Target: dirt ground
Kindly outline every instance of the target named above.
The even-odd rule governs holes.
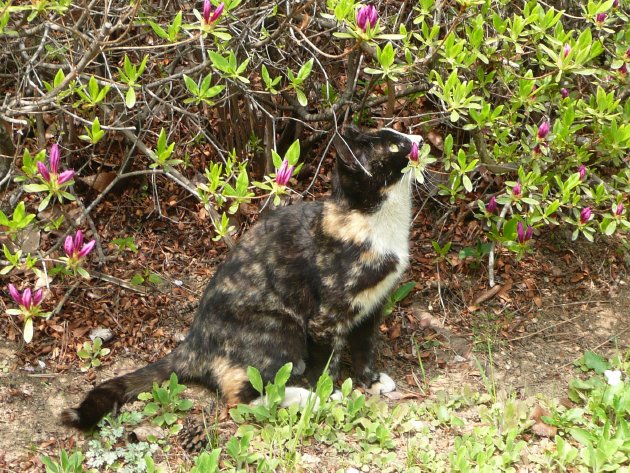
[[[586,349],[608,354],[630,347],[630,280],[626,258],[619,241],[611,240],[605,244],[563,243],[563,235],[552,235],[539,242],[535,252],[519,262],[506,253],[498,254],[496,270],[500,291],[489,291],[486,268],[457,261],[455,247],[447,261],[436,262],[430,242],[433,236],[430,224],[420,218],[414,228],[413,262],[407,278],[417,282],[415,290],[382,324],[379,362],[390,369],[400,393],[421,398],[441,390],[457,393],[465,383],[479,390],[485,389],[480,367],[493,380],[498,390],[524,397],[540,394],[558,399],[565,395],[568,383],[576,375],[572,365]],[[24,348],[14,325],[4,321],[0,346],[0,472],[42,471],[37,455],[67,449],[83,441],[83,435],[62,428],[57,421],[61,409],[76,404],[93,383],[140,366],[170,350],[183,335],[193,316],[196,298],[224,252],[198,250],[205,237],[192,233],[183,241],[162,241],[150,260],[168,259],[158,269],[165,282],[145,295],[101,281],[94,281],[55,321],[47,321],[43,331],[35,334],[39,342]],[[92,327],[109,326],[116,335],[110,344],[112,351],[100,369],[82,373],[77,367],[76,348]],[[200,388],[187,395],[203,406],[211,395]],[[418,358],[422,363],[429,389],[422,381]],[[121,268],[130,263],[124,254],[117,262]],[[71,319],[72,309],[85,315]]]

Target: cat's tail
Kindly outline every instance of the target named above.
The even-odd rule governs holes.
[[[61,415],[61,421],[64,425],[84,430],[94,427],[102,417],[111,412],[117,413],[120,407],[127,402],[135,400],[138,394],[150,390],[154,382],[160,383],[170,377],[171,373],[175,372],[180,377],[175,362],[177,353],[182,345],[165,357],[155,362],[128,374],[111,379],[98,385],[90,391],[78,407],[64,410]]]

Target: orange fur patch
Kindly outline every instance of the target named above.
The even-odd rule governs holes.
[[[234,365],[231,361],[223,357],[216,357],[211,361],[210,366],[225,399],[228,404],[236,404],[240,402],[239,395],[244,386],[248,381],[246,370],[239,366]]]

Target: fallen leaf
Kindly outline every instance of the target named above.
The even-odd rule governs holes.
[[[133,430],[129,435],[129,440],[133,442],[146,442],[149,438],[151,436],[157,439],[162,439],[165,435],[163,429],[157,426],[151,425],[142,425],[133,429]]]
[[[542,416],[549,416],[549,412],[547,411],[539,405],[536,405],[533,410],[529,418],[535,421],[535,423],[531,429],[536,435],[549,438],[554,437],[557,433],[557,428],[542,421]]]
[[[484,302],[492,298],[499,293],[502,287],[501,285],[495,285],[494,287],[487,290],[482,293],[474,300],[473,305],[474,306],[478,306]]]
[[[115,172],[105,172],[83,177],[79,177],[78,180],[91,187],[98,192],[103,192],[111,183],[115,179],[117,175]]]

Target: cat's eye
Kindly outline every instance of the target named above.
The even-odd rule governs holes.
[[[389,151],[392,152],[398,152],[399,150],[399,149],[398,145],[394,144],[391,144],[389,147]]]

